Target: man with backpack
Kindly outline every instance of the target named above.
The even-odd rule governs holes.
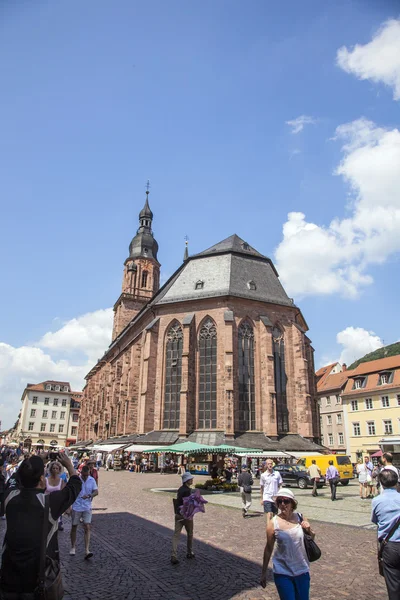
[[[4,504],[7,523],[7,527],[3,547],[2,562],[0,574],[0,600],[34,600],[38,584],[45,510],[45,496],[46,484],[44,466],[45,457],[35,456],[25,459],[9,481],[4,496]],[[58,460],[67,470],[70,477],[68,482],[62,490],[51,493],[48,497],[49,507],[47,529],[47,544],[46,555],[58,563],[58,544],[57,533],[59,517],[72,505],[79,493],[82,485],[69,458],[64,454],[60,454]]]

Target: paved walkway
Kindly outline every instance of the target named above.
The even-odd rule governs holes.
[[[355,479],[347,486],[338,486],[336,503],[331,501],[329,488],[325,487],[318,491],[318,497],[314,498],[311,494],[312,489],[301,490],[296,487],[292,489],[299,501],[301,512],[314,520],[345,525],[349,524],[375,530],[376,528],[371,522],[371,500],[360,500],[358,488],[358,483]],[[238,493],[211,494],[206,492],[205,497],[210,503],[229,508],[241,509],[241,501]],[[258,481],[253,487],[252,498],[253,502],[251,512],[262,512],[261,499]],[[172,493],[176,490],[176,486],[172,488],[154,488],[152,492],[168,492]],[[196,482],[206,478],[196,476]]]
[[[237,508],[227,508],[212,501],[206,506],[206,513],[195,516],[195,559],[190,561],[185,558],[185,538],[183,534],[180,550],[180,565],[172,566],[169,561],[173,520],[171,493],[154,493],[150,489],[175,487],[180,480],[174,475],[133,474],[126,472],[101,472],[99,496],[94,501],[92,560],[84,561],[83,532],[79,531],[76,557],[69,557],[69,520],[66,518],[66,530],[59,534],[60,546],[67,600],[279,600],[271,576],[265,591],[258,584],[265,538],[265,524],[263,515],[257,513],[245,520]],[[307,509],[307,515],[312,521],[324,556],[311,566],[311,599],[316,600],[336,600],[353,596],[359,600],[387,600],[383,578],[377,575],[375,548],[375,533],[362,527],[337,525],[330,522],[317,522]],[[326,507],[326,514],[333,512],[330,504],[321,497]],[[5,528],[0,521],[0,536]]]

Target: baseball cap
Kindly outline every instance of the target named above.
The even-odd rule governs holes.
[[[182,483],[184,483],[190,480],[193,480],[193,475],[189,472],[185,472],[182,476]]]

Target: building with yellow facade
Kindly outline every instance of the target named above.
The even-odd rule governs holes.
[[[359,364],[355,369],[346,371],[347,382],[341,394],[347,454],[351,456],[351,461],[355,462],[365,454],[372,454],[380,449],[380,440],[392,436],[398,437],[400,432],[400,355],[399,355]]]

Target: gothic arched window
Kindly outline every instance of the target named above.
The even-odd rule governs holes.
[[[147,287],[148,273],[147,271],[143,271],[142,274],[142,279],[141,286],[142,288],[146,288]]]
[[[200,329],[198,345],[199,357],[199,391],[198,414],[198,428],[205,429],[216,428],[217,424],[217,332],[215,324],[211,318],[207,318]]]
[[[254,374],[254,330],[248,322],[243,322],[240,326],[238,332],[238,356],[239,378],[239,431],[255,430],[255,397]]]
[[[165,387],[164,400],[164,406],[163,427],[167,429],[179,429],[180,411],[181,372],[182,360],[183,334],[181,326],[177,323],[173,323],[169,329],[166,338]]]
[[[274,369],[274,374],[276,397],[276,404],[277,426],[278,434],[289,432],[289,425],[286,390],[286,386],[287,380],[285,368],[285,350],[284,337],[283,333],[279,327],[275,326],[272,331],[273,343]]]

